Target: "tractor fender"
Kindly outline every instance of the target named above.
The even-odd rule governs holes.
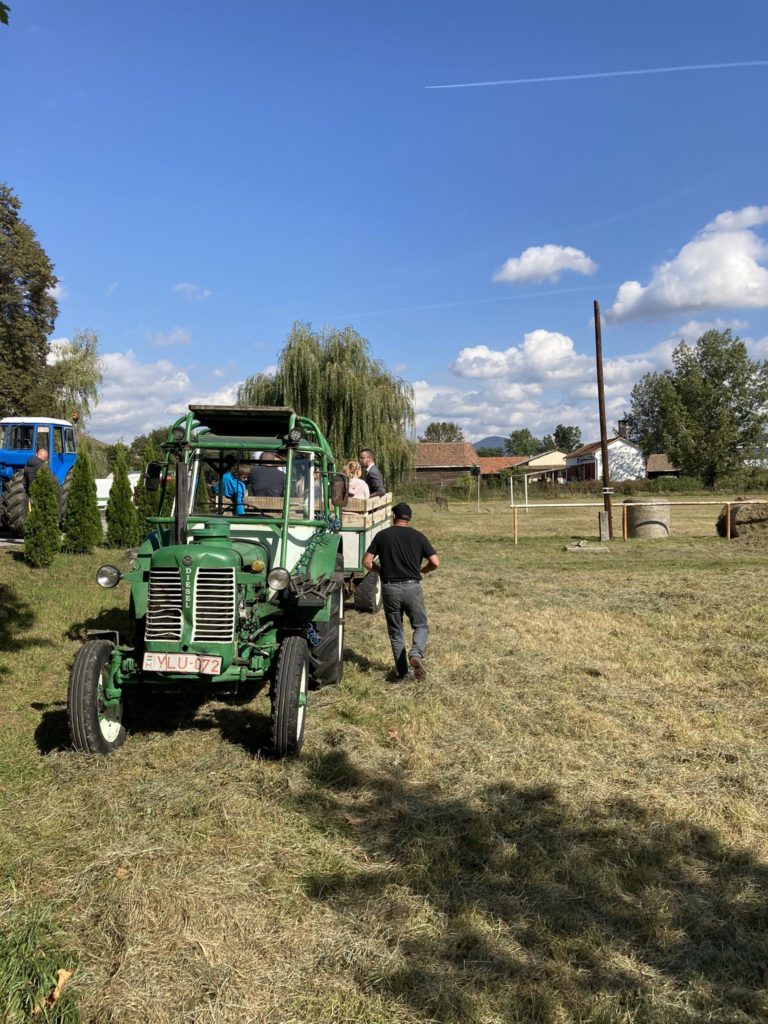
[[[85,633],[86,639],[104,639],[113,642],[115,646],[120,646],[120,639],[118,630],[100,629],[88,629]]]

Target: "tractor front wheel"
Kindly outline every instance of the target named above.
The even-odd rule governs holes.
[[[354,606],[356,611],[367,613],[376,614],[382,609],[383,601],[381,578],[379,572],[371,571],[357,584],[354,593]]]
[[[109,679],[109,663],[114,646],[109,640],[96,639],[85,642],[77,655],[70,674],[68,692],[68,723],[73,748],[81,752],[106,755],[119,748],[126,740],[126,731],[123,722],[123,702],[113,705],[105,705],[104,689]]]
[[[5,519],[8,528],[13,535],[19,537],[23,536],[25,523],[29,510],[29,499],[25,486],[23,470],[19,470],[11,478],[5,491]]]
[[[282,644],[279,652],[276,672],[271,695],[272,708],[271,725],[273,749],[278,757],[290,757],[298,755],[303,744],[306,706],[309,680],[309,655],[307,641],[301,636],[290,636]]]

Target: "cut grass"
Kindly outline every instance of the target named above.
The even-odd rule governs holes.
[[[25,1024],[32,1019],[44,1024],[77,1024],[80,1018],[70,989],[65,987],[55,1002],[50,998],[57,985],[58,970],[74,970],[74,960],[61,952],[47,922],[39,910],[33,912],[10,901],[6,906],[0,906],[0,1021],[4,1024]]]
[[[614,545],[609,555],[589,557],[563,551],[569,513],[537,513],[517,550],[512,547],[510,512],[500,503],[481,512],[417,508],[414,524],[432,538],[444,564],[425,584],[431,629],[426,686],[386,684],[391,661],[383,621],[347,612],[347,667],[343,684],[311,695],[303,758],[286,764],[259,757],[268,739],[267,699],[240,708],[220,702],[155,701],[124,748],[110,759],[86,758],[67,750],[64,704],[68,669],[83,628],[124,616],[125,591],[102,592],[90,581],[100,557],[59,559],[53,574],[38,573],[0,554],[0,698],[5,743],[0,768],[0,881],[36,912],[44,910],[79,967],[72,984],[83,1021],[116,1022],[467,1022],[729,1022],[768,1020],[767,791],[768,619],[764,597],[766,550],[714,538],[715,508],[707,508],[708,535]],[[673,528],[703,531],[704,512],[674,510]],[[595,536],[597,510],[587,509],[570,531]]]

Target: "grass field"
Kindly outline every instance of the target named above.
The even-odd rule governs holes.
[[[30,571],[7,550],[0,554],[0,1022],[27,1020],[18,1007],[53,988],[56,967],[74,967],[74,978],[58,1006],[33,1018],[128,1024],[263,1024],[437,1022],[446,1024],[748,1022],[768,1020],[768,605],[765,595],[768,547],[717,540],[712,529],[717,510],[675,510],[671,540],[614,544],[609,554],[565,553],[566,535],[595,535],[596,510],[530,514],[513,549],[510,512],[500,503],[475,514],[464,504],[452,514],[417,505],[415,524],[432,538],[444,565],[424,583],[432,626],[427,684],[392,685],[384,621],[347,613],[347,668],[342,685],[312,695],[303,758],[290,764],[259,755],[269,736],[265,696],[246,706],[170,701],[147,708],[124,748],[109,759],[89,759],[66,750],[66,677],[83,628],[122,617],[127,590],[100,591],[92,571],[106,557],[60,558],[53,573]]]

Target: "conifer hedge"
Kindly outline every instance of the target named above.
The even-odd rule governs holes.
[[[156,516],[158,512],[158,503],[159,491],[148,492],[145,485],[145,471],[147,463],[159,461],[157,452],[151,440],[147,443],[144,453],[142,471],[133,493],[133,502],[136,508],[140,540],[144,540],[155,527],[147,521],[149,516]]]
[[[47,466],[42,466],[38,471],[30,489],[30,510],[25,523],[24,536],[24,559],[31,567],[50,567],[61,548],[61,538],[59,522],[59,490],[57,482]]]
[[[122,548],[135,546],[139,543],[137,514],[132,502],[132,496],[127,470],[125,447],[119,444],[113,472],[113,480],[106,509],[107,529],[107,542],[109,546]]]
[[[63,550],[70,553],[86,554],[103,541],[103,533],[100,513],[98,508],[97,493],[92,464],[88,452],[80,450],[73,470],[64,523]]]

